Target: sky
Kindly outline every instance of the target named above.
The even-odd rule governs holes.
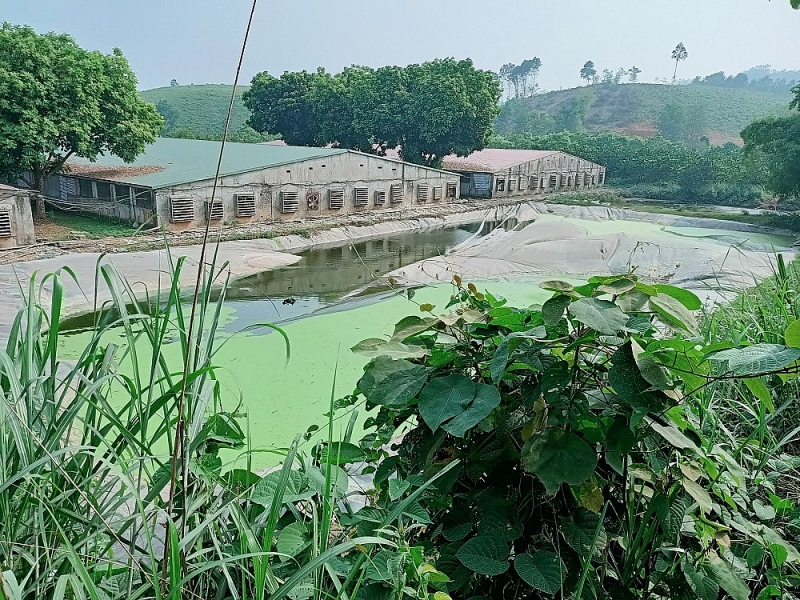
[[[538,56],[543,63],[538,84],[546,91],[580,85],[579,70],[590,59],[598,70],[637,67],[641,69],[640,81],[671,79],[674,66],[670,56],[677,43],[684,42],[690,57],[679,66],[678,79],[724,71],[732,75],[757,65],[769,64],[776,69],[800,70],[800,11],[792,11],[787,0],[608,0],[378,0],[259,0],[239,83],[248,83],[254,74],[265,70],[277,75],[285,71],[324,69],[335,73],[351,63],[377,67],[389,64],[403,65],[444,57],[471,58],[479,68],[497,70],[504,64]],[[0,21],[29,25],[38,31],[69,32],[83,47],[108,53],[115,47],[121,48],[138,77],[140,90],[169,85],[171,78],[182,84],[232,83],[252,0],[0,0]]]

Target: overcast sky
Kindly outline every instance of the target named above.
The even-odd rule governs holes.
[[[759,64],[770,64],[777,69],[800,69],[800,11],[792,11],[787,0],[493,0],[259,0],[241,80],[246,84],[256,72],[266,70],[274,74],[322,66],[333,73],[350,64],[372,65],[407,64],[441,57],[472,58],[478,67],[497,71],[502,64],[539,56],[543,62],[539,85],[548,90],[579,85],[578,69],[588,60],[595,61],[597,69],[639,66],[642,81],[671,78],[673,66],[670,55],[677,42],[685,43],[690,57],[678,68],[679,79],[724,70],[731,75]],[[251,0],[0,0],[0,20],[30,25],[38,31],[68,32],[84,47],[109,52],[114,46],[122,49],[137,74],[140,89],[165,86],[174,78],[181,84],[232,83]]]

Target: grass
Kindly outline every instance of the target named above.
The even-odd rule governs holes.
[[[130,237],[136,232],[136,228],[128,224],[122,223],[116,223],[108,218],[97,216],[71,213],[53,210],[48,213],[48,220],[55,225],[84,235],[90,239],[98,239],[110,237]]]

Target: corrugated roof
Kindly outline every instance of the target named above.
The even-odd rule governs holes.
[[[221,142],[165,138],[160,138],[132,163],[125,163],[117,157],[109,155],[99,157],[92,165],[113,172],[113,168],[122,168],[121,174],[110,177],[102,177],[87,172],[87,176],[156,189],[210,179],[215,175]],[[227,142],[225,149],[220,175],[225,176],[294,163],[300,161],[345,153],[347,150],[306,147],[240,143]],[[126,174],[126,167],[151,167],[143,170],[145,174],[138,175]],[[89,161],[74,158],[69,164],[84,165]],[[162,171],[151,172],[153,167],[163,167]]]
[[[540,150],[496,149],[485,149],[473,153],[466,157],[459,157],[455,155],[448,155],[443,160],[443,168],[450,171],[471,172],[486,172],[491,173],[514,167],[520,164],[546,157],[557,153],[556,151]]]

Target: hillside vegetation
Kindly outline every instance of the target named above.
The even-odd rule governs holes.
[[[645,136],[654,135],[675,117],[674,112],[679,109],[685,112],[684,119],[695,129],[698,137],[706,136],[712,144],[723,144],[730,141],[738,142],[740,132],[752,121],[765,117],[787,114],[790,95],[747,89],[724,88],[701,85],[621,84],[599,84],[590,86],[552,92],[508,101],[497,119],[496,132],[502,135],[518,133],[546,134],[564,130],[613,131]]]
[[[163,87],[139,92],[142,98],[155,105],[164,100],[174,111],[174,123],[168,124],[173,131],[195,133],[199,137],[216,137],[223,132],[231,95],[232,85],[191,85]],[[237,91],[237,97],[232,117],[231,132],[243,128],[250,113],[243,105],[241,96],[250,86],[241,86]]]

